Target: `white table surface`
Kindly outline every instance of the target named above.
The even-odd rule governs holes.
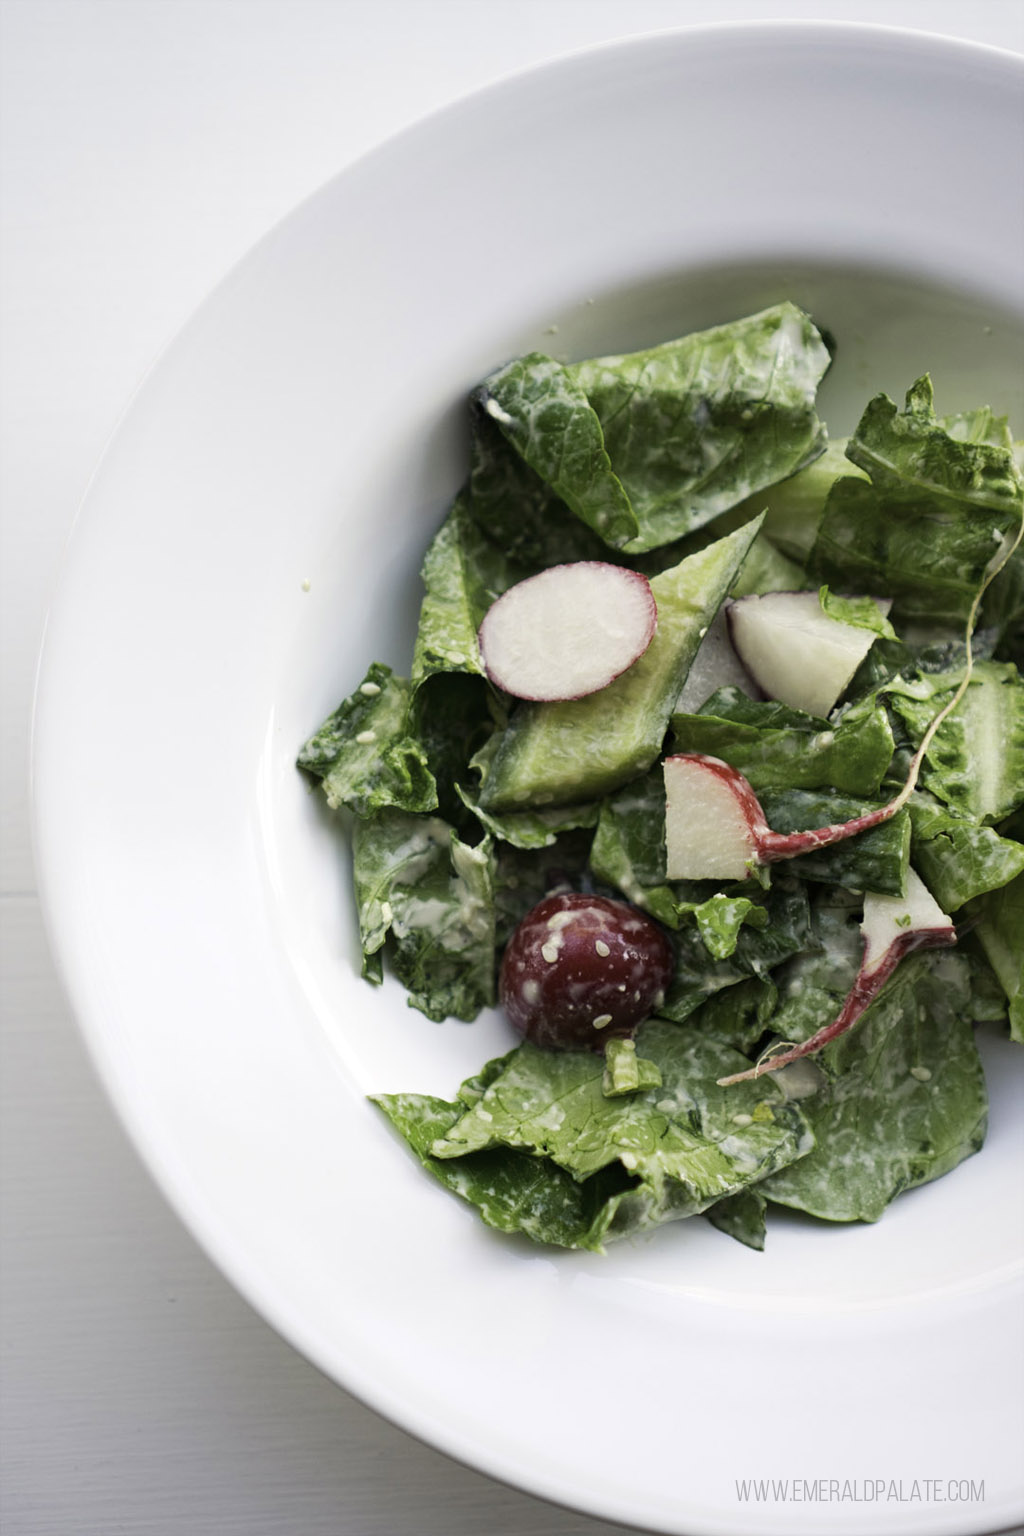
[[[281,1536],[597,1536],[619,1529],[500,1486],[408,1438],[324,1378],[271,1331],[229,1287],[168,1210],[135,1156],[95,1080],[46,949],[32,867],[26,785],[34,662],[63,541],[94,464],[145,368],[216,281],[276,219],[340,168],[401,126],[514,68],[616,36],[698,23],[779,16],[871,21],[951,34],[1024,52],[1024,0],[862,0],[848,4],[726,0],[0,0],[0,409],[0,658],[3,688],[0,895],[2,978],[2,1216],[0,1522],[5,1536],[113,1536],[117,1533]]]

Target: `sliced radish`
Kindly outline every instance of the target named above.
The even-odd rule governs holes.
[[[489,609],[480,627],[478,640],[485,671],[497,686],[516,697],[536,701],[571,700],[605,688],[645,652],[655,634],[657,608],[648,580],[637,572],[606,562],[586,561],[552,567],[509,588]]]
[[[699,754],[679,754],[665,759],[663,767],[666,793],[666,873],[668,879],[744,879],[760,861],[760,849],[769,831],[764,813],[748,781],[738,771],[719,759]]]
[[[666,795],[666,874],[669,879],[744,879],[754,868],[829,846],[887,821],[901,808],[900,797],[848,821],[789,833],[771,831],[762,807],[749,781],[737,769],[710,755],[691,753],[667,757],[663,764]]]
[[[905,897],[866,893],[861,931],[864,942],[863,956],[857,976],[836,1019],[803,1043],[769,1056],[747,1071],[718,1080],[721,1087],[773,1072],[814,1053],[849,1030],[869,1007],[904,956],[924,947],[948,946],[956,943],[956,928],[914,871],[909,870]]]
[[[683,713],[694,713],[721,687],[736,687],[748,697],[757,697],[759,691],[738,657],[730,639],[727,618],[721,608],[707,630],[692,663],[675,709]]]
[[[734,600],[727,609],[732,646],[755,683],[772,699],[822,718],[828,715],[877,637],[873,631],[837,620],[824,613],[816,590],[752,595]],[[874,599],[881,613],[886,616],[892,603],[887,599]]]

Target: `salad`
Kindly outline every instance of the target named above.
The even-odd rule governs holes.
[[[535,352],[501,367],[474,391],[468,478],[425,554],[419,628],[407,678],[377,661],[298,755],[349,829],[365,978],[380,983],[385,959],[427,1019],[470,1019],[499,1000],[509,1020],[509,1050],[443,1099],[410,1091],[374,1098],[427,1170],[498,1229],[583,1250],[696,1213],[752,1248],[762,1248],[771,1203],[833,1221],[875,1221],[899,1193],[945,1174],[983,1145],[988,1101],[974,1030],[983,1022],[1024,1040],[1024,490],[1007,422],[986,408],[938,417],[928,376],[912,382],[903,409],[883,394],[870,400],[849,440],[830,440],[815,403],[833,344],[790,302],[635,354],[564,363]]]

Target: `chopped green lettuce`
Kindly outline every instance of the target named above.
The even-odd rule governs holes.
[[[814,577],[836,585],[839,590],[894,598],[893,617],[933,624],[945,621],[963,626],[990,564],[1006,536],[1016,534],[1024,508],[1024,483],[1008,448],[959,439],[935,417],[931,381],[924,375],[909,390],[904,414],[882,393],[869,404],[846,450],[851,461],[870,476],[870,481],[848,476],[833,483],[808,563]]]
[[[983,1074],[967,1009],[970,988],[969,967],[959,954],[928,952],[903,960],[880,996],[851,1031],[828,1046],[816,1058],[830,1078],[828,1090],[802,1102],[817,1143],[808,1157],[766,1180],[761,1191],[769,1199],[832,1221],[875,1221],[900,1192],[940,1177],[982,1146],[987,1122],[987,1101]]]
[[[944,911],[952,914],[973,898],[1007,885],[1024,871],[1024,846],[1012,839],[1001,836],[994,828],[945,809],[928,795],[920,793],[912,797],[909,808],[912,826],[911,858],[915,867]]]
[[[851,597],[832,593],[827,584],[820,587],[819,596],[822,612],[838,622],[861,628],[888,639],[897,639],[894,629],[872,597]]]
[[[622,1165],[612,1165],[582,1182],[551,1161],[505,1146],[446,1161],[431,1155],[431,1148],[463,1114],[464,1104],[416,1094],[375,1095],[374,1100],[409,1144],[425,1168],[448,1189],[476,1207],[485,1224],[507,1233],[520,1233],[537,1242],[572,1248],[599,1251],[618,1195],[633,1182]]]
[[[973,905],[971,915],[976,922],[977,937],[1006,996],[1011,1039],[1024,1045],[1024,917],[1024,874],[999,889],[992,892]]]
[[[756,929],[765,929],[769,921],[768,911],[762,903],[740,895],[729,895],[721,891],[700,903],[682,904],[681,911],[692,910],[700,937],[709,955],[716,960],[726,960],[736,951],[742,925],[749,922]]]
[[[623,546],[636,536],[639,527],[628,497],[612,468],[605,446],[601,423],[573,370],[540,353],[531,353],[509,363],[488,378],[476,396],[482,407],[531,469],[568,505],[578,518],[615,549]]]
[[[605,1050],[605,1069],[602,1079],[602,1092],[607,1097],[620,1097],[661,1086],[662,1080],[660,1070],[654,1062],[637,1055],[635,1042],[631,1039],[614,1038],[608,1041]]]
[[[484,675],[476,634],[491,603],[525,574],[492,542],[486,538],[469,516],[462,496],[455,501],[444,523],[430,544],[420,572],[425,590],[421,605],[411,676],[415,687],[436,672],[467,672]]]
[[[806,949],[810,939],[810,921],[806,887],[789,875],[780,875],[760,898],[768,919],[762,928],[746,922],[738,929],[735,948],[726,958],[716,959],[710,954],[696,923],[682,927],[675,936],[675,971],[666,996],[658,1015],[681,1022],[689,1018],[708,998],[751,977],[765,979],[779,964]]]
[[[756,1186],[721,1200],[707,1210],[705,1215],[714,1227],[755,1251],[763,1251],[766,1237],[766,1200]]]
[[[356,691],[346,698],[300,750],[296,765],[319,778],[331,808],[347,807],[360,815],[368,815],[390,805],[411,812],[429,812],[438,805],[436,786],[423,746],[409,731],[409,716],[412,697],[411,685],[382,664],[374,662]]]
[[[630,355],[593,359],[574,365],[572,371],[601,421],[610,462],[629,496],[641,530],[626,549],[640,551],[670,542],[733,508],[747,496],[796,472],[823,452],[826,434],[815,413],[815,390],[829,363],[828,351],[807,315],[785,302],[756,315]]]
[[[921,784],[953,810],[976,821],[999,821],[1024,802],[1024,682],[1012,663],[984,662],[976,664],[964,699],[943,722],[927,752],[921,776]],[[937,709],[946,703],[961,678],[955,674],[893,682],[886,691],[889,701],[907,729],[916,748]]]
[[[695,714],[675,712],[671,719],[674,750],[715,756],[743,773],[757,793],[767,789],[836,789],[852,795],[871,796],[877,792],[893,755],[894,740],[885,709],[873,696],[846,709],[829,722],[773,701],[752,701],[735,686],[717,690]]]
[[[444,820],[389,810],[356,824],[353,841],[353,863],[365,976],[380,981],[379,952],[390,934],[395,972],[409,993],[409,1003],[437,1022],[450,1016],[469,1020],[494,999],[495,927],[493,858],[488,841],[474,848],[462,843]]]
[[[590,1052],[545,1052],[525,1043],[508,1057],[483,1094],[429,1146],[435,1160],[456,1160],[507,1147],[553,1163],[582,1183],[616,1165],[631,1176],[631,1185],[609,1199],[603,1237],[615,1237],[701,1212],[718,1200],[747,1187],[810,1151],[812,1144],[803,1112],[772,1084],[742,1084],[738,1093],[718,1087],[717,1080],[745,1058],[694,1030],[652,1020],[637,1034],[636,1053],[658,1066],[661,1085],[610,1099],[603,1091],[604,1059]]]

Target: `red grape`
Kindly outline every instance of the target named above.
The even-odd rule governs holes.
[[[629,1035],[661,1001],[673,971],[673,954],[665,934],[650,918],[624,901],[570,893],[545,897],[522,920],[508,943],[500,970],[499,998],[513,1025],[534,1044],[550,1049],[602,1048],[607,1037]]]

